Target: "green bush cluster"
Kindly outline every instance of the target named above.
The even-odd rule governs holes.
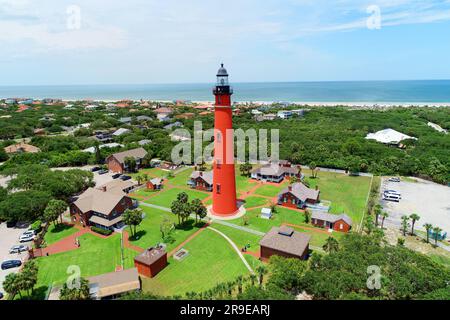
[[[102,235],[108,236],[112,234],[113,231],[112,231],[108,229],[104,229],[97,227],[93,226],[92,225],[91,230],[94,232],[98,233]]]

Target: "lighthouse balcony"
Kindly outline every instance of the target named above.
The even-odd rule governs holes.
[[[233,88],[230,86],[217,86],[213,87],[213,91],[212,89],[214,95],[227,94],[233,94]]]

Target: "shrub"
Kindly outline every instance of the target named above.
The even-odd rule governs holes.
[[[37,233],[39,233],[41,231],[42,227],[42,221],[40,220],[36,220],[35,222],[31,224],[30,228],[36,232]]]
[[[108,236],[112,234],[112,231],[108,229],[104,229],[93,226],[92,225],[91,230],[94,232],[98,233],[102,235]]]

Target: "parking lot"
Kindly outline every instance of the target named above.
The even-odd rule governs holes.
[[[19,244],[19,238],[22,233],[28,229],[26,227],[22,228],[7,228],[5,223],[0,223],[0,263],[6,260],[16,259],[18,260],[25,261],[28,256],[28,252],[23,252],[19,254],[9,254],[9,251],[12,246]],[[0,291],[3,292],[3,288],[2,285],[6,275],[12,272],[16,272],[21,268],[21,267],[4,270],[0,270]],[[31,242],[23,244],[31,246]]]
[[[386,177],[382,179],[381,192],[385,189],[395,190],[401,194],[401,199],[397,202],[386,201],[382,200],[382,205],[389,215],[385,222],[386,225],[392,225],[400,227],[401,223],[401,217],[404,215],[410,215],[416,212],[421,218],[416,224],[416,229],[424,230],[423,224],[428,223],[439,227],[445,231],[450,235],[450,188],[446,186],[420,179],[414,178],[415,182],[409,179],[406,182],[403,178],[401,182],[389,182]]]

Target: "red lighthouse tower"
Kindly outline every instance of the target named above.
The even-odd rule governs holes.
[[[231,98],[233,91],[228,82],[228,75],[227,70],[222,65],[217,74],[217,83],[213,90],[215,97],[215,124],[213,176],[213,197],[212,214],[225,217],[234,215],[238,210],[237,206],[234,155],[234,137],[232,133],[232,121]]]

